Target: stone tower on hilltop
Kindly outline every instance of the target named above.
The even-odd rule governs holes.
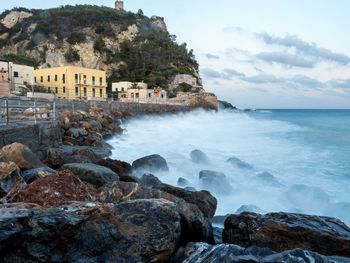
[[[119,11],[124,9],[124,1],[118,0],[115,2],[115,9]]]

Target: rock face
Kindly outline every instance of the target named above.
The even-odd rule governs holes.
[[[227,179],[226,175],[223,173],[214,171],[204,170],[199,173],[199,179],[201,183],[203,188],[218,194],[228,194],[232,192],[232,187]]]
[[[350,256],[350,228],[340,221],[334,218],[285,213],[273,213],[262,215],[251,213],[242,213],[242,214],[229,216],[225,221],[225,228],[223,232],[223,242],[228,243],[235,244],[246,247],[252,246],[267,247],[273,250],[280,252],[287,250],[298,248],[310,250],[326,255]]]
[[[110,169],[105,167],[93,164],[87,163],[83,164],[79,163],[73,163],[71,164],[66,164],[62,166],[62,169],[65,169],[71,171],[74,175],[78,177],[82,180],[89,183],[99,187],[107,183],[110,183],[114,181],[118,181],[119,180],[119,176]]]
[[[28,12],[20,11],[12,11],[8,14],[0,21],[6,28],[10,28],[14,27],[17,23],[22,21],[26,18],[30,17],[34,14]]]
[[[2,229],[0,243],[0,253],[4,262],[24,262],[28,259],[38,262],[143,262],[165,262],[174,251],[181,233],[180,218],[173,203],[162,199],[153,199],[151,200],[138,200],[121,203],[117,205],[83,204],[68,205],[58,209],[45,209],[17,204],[8,206],[2,206],[0,212],[0,229]]]
[[[224,244],[213,246],[203,243],[190,243],[186,248],[183,263],[214,263],[248,262],[284,263],[298,262],[299,263],[312,263],[316,262],[321,263],[349,263],[350,259],[338,257],[327,257],[311,251],[299,249],[291,250],[280,253],[277,253],[271,250],[257,247],[243,248],[236,245],[230,245]]]
[[[21,169],[25,169],[23,170],[37,168],[45,166],[33,152],[26,146],[22,144],[18,143],[14,143],[3,147],[0,151],[0,162],[7,162],[11,161],[17,164],[17,166]]]
[[[150,172],[169,171],[169,169],[166,161],[162,156],[158,155],[154,154],[156,155],[151,155],[143,157],[134,161],[132,164],[133,169],[137,170],[141,170],[144,172]]]
[[[132,167],[129,163],[117,160],[113,160],[109,158],[105,159],[102,159],[95,163],[97,164],[106,167],[110,168],[111,170],[119,175],[121,180],[122,180],[122,178],[126,179],[129,178],[130,180],[133,179],[129,177],[131,175],[132,171]]]

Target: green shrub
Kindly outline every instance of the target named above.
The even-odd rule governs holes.
[[[65,52],[64,56],[66,60],[66,61],[70,63],[75,62],[80,60],[80,56],[77,51],[70,47],[66,53]]]

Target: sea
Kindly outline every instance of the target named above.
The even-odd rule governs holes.
[[[336,217],[350,226],[350,110],[269,110],[265,109],[248,112],[230,110],[210,111],[199,110],[171,115],[147,116],[131,119],[123,123],[124,134],[114,138],[109,143],[114,147],[112,158],[131,162],[141,157],[152,154],[159,154],[167,160],[170,172],[154,174],[164,182],[176,186],[180,177],[187,179],[190,186],[198,190],[209,189],[199,179],[199,171],[206,170],[224,173],[227,179],[222,182],[226,185],[230,185],[229,191],[221,191],[220,187],[211,191],[218,201],[216,215],[223,215],[246,211],[252,211],[263,213],[283,211]],[[204,164],[192,162],[190,152],[196,149],[202,150],[208,157],[209,162]],[[227,162],[232,156],[250,165],[250,169]]]

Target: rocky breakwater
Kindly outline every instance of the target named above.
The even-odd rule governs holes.
[[[7,172],[2,170],[0,183],[3,190],[0,208],[0,253],[2,262],[168,262],[174,259],[179,248],[184,247],[190,242],[204,242],[214,245],[211,221],[216,209],[216,199],[207,191],[193,192],[162,183],[158,178],[150,174],[137,177],[132,176],[133,169],[131,165],[121,161],[108,159],[98,160],[94,163],[75,163],[65,164],[54,170],[42,163],[26,146],[18,144],[9,148],[21,155],[17,156],[10,154],[2,155],[0,166],[8,167]],[[156,170],[158,164],[154,161],[155,155],[144,159],[153,158],[152,168]],[[33,175],[30,179],[24,175],[29,173]],[[8,148],[0,150],[5,152]]]

